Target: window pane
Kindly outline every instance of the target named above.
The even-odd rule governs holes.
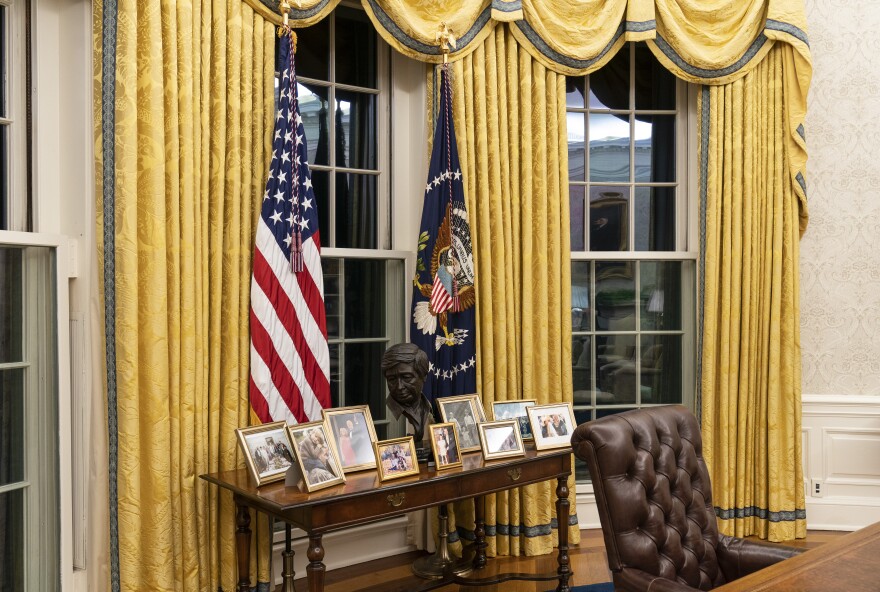
[[[591,330],[590,297],[591,263],[588,261],[576,261],[572,263],[571,275],[572,293],[572,330],[575,332]]]
[[[574,404],[587,405],[591,405],[592,377],[592,363],[593,355],[591,345],[591,337],[578,335],[572,338],[573,377],[574,395]]]
[[[630,80],[630,47],[627,43],[619,51],[607,64],[589,76],[590,95],[589,104],[590,109],[604,109],[625,110],[630,108],[629,98]]]
[[[590,481],[590,474],[586,462],[575,456],[574,471],[576,480],[579,482]],[[574,409],[575,422],[578,426],[589,421],[592,419],[592,410]]]
[[[336,42],[336,81],[340,83],[370,88],[377,88],[376,60],[374,58],[376,51],[376,34],[375,29],[364,11],[345,7],[340,7],[335,10],[336,20],[335,34]]]
[[[17,362],[23,361],[23,330],[24,314],[22,294],[22,258],[23,250],[19,248],[6,248],[0,247],[0,363]],[[5,182],[4,178],[0,183]]]
[[[591,251],[625,251],[629,249],[629,208],[630,186],[591,186],[590,191],[590,217],[589,238]]]
[[[596,361],[598,388],[596,396],[597,405],[608,404],[623,404],[636,403],[636,384],[637,379],[636,364],[636,335],[596,335]]]
[[[676,229],[675,202],[675,187],[635,187],[634,234],[635,250],[642,251],[675,251],[675,233]]]
[[[335,111],[336,141],[336,166],[340,167],[376,170],[377,164],[376,95],[340,90],[336,90],[337,97]]]
[[[0,124],[0,229],[5,230],[9,230],[9,214],[8,209],[9,205],[8,194],[9,186],[8,163],[9,156],[8,149],[9,125]]]
[[[322,246],[335,246],[331,244],[330,225],[330,213],[329,188],[330,172],[312,169],[311,171],[313,190],[316,200],[318,212],[319,222],[320,241]]]
[[[585,251],[585,199],[586,187],[582,185],[569,185],[570,203],[570,247],[572,251]]]
[[[24,425],[25,421],[24,412],[24,368],[0,370],[0,486],[16,483],[24,480]]]
[[[328,338],[332,339],[340,336],[341,303],[340,292],[340,260],[333,258],[323,258],[322,263],[324,286],[324,296]]]
[[[384,418],[386,414],[385,400],[386,392],[385,380],[381,372],[381,359],[387,346],[387,342],[377,342],[373,343],[345,343],[345,382],[346,386],[345,401],[346,406],[368,404],[373,418]]]
[[[641,383],[640,387],[641,403],[646,404],[670,404],[682,402],[682,335],[641,335]]]
[[[567,131],[569,163],[569,179],[572,181],[585,181],[585,115],[582,113],[567,113]]]
[[[319,85],[298,83],[297,88],[300,111],[303,121],[304,131],[308,149],[308,164],[329,165],[329,127],[327,107],[328,103],[329,89]]]
[[[635,318],[635,287],[633,271],[634,262],[608,261],[596,261],[596,314],[595,319],[597,331],[632,331],[636,329]]]
[[[635,182],[675,182],[675,115],[663,115],[641,116],[637,115],[635,123]]]
[[[7,85],[7,67],[6,63],[7,57],[6,51],[7,37],[6,29],[7,23],[6,13],[7,7],[0,5],[0,116],[7,117],[6,103]]]
[[[668,261],[644,261],[640,263],[641,289],[640,293],[641,323],[642,330],[681,330],[682,272],[682,262]]]
[[[628,408],[613,408],[611,409],[598,409],[596,412],[596,419],[609,416],[631,410]]]
[[[589,114],[589,141],[590,149],[589,173],[591,182],[628,182],[630,178],[630,128],[627,114],[619,116],[608,114]]]
[[[570,77],[566,79],[566,106],[574,108],[584,108],[584,96],[585,78],[581,76],[582,77]]]
[[[375,249],[377,245],[376,229],[377,219],[376,176],[363,174],[336,173],[336,202],[336,247]]]
[[[635,108],[639,110],[675,110],[675,93],[676,85],[674,75],[661,65],[647,46],[643,43],[637,43],[635,51],[635,79],[636,83]]]
[[[340,356],[341,344],[337,343],[330,343],[329,348],[330,374],[331,404],[332,407],[337,407],[344,406],[340,400],[340,381],[341,377],[340,373],[341,363]]]
[[[24,535],[24,492],[20,490],[16,490],[0,494],[0,592],[21,592],[24,588],[24,556],[23,552],[25,544]]]
[[[385,338],[387,321],[386,316],[386,309],[388,301],[386,294],[386,260],[346,259],[344,263],[345,277],[345,339],[358,338]]]
[[[325,18],[312,26],[296,30],[297,38],[297,45],[295,57],[296,65],[296,72],[298,77],[307,77],[326,81],[330,81],[329,42],[330,37],[329,30],[329,18]]]

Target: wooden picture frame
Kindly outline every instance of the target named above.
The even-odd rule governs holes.
[[[294,461],[292,444],[285,429],[286,422],[281,421],[235,429],[236,434],[242,449],[249,472],[258,487],[284,478],[287,471]]]
[[[566,447],[570,446],[570,442],[573,430],[576,426],[574,418],[572,403],[568,402],[532,406],[527,408],[536,449],[543,450]]]
[[[296,461],[302,473],[302,480],[308,493],[346,482],[345,476],[336,453],[328,438],[325,424],[322,420],[308,423],[285,426],[296,453]]]
[[[412,436],[379,441],[373,444],[380,481],[385,481],[418,474],[419,470],[414,440]]]
[[[525,454],[524,446],[520,431],[519,422],[515,419],[480,423],[479,430],[483,457],[487,460],[491,460],[516,456],[521,456]]]
[[[461,453],[481,450],[478,427],[480,420],[480,415],[476,405],[476,395],[460,395],[462,396],[444,397],[435,399],[443,421],[456,424]]]
[[[368,405],[361,405],[331,409],[324,409],[322,413],[330,439],[340,461],[340,465],[344,473],[376,468],[376,458],[374,453],[373,444],[378,441]]]
[[[462,462],[461,451],[458,438],[457,430],[453,422],[432,424],[429,426],[431,446],[435,460],[436,470],[443,470],[456,467],[462,467]]]
[[[524,441],[530,441],[534,439],[527,411],[528,407],[536,405],[536,399],[523,399],[519,400],[499,401],[492,402],[493,420],[498,421],[510,419],[516,419],[519,423],[521,436]]]

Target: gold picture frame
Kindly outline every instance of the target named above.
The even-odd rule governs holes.
[[[419,474],[419,468],[417,460],[414,440],[412,436],[403,437],[380,441],[373,444],[380,481],[385,481],[400,478],[407,476]]]
[[[251,476],[258,487],[284,478],[287,471],[294,461],[293,454],[293,447],[285,428],[287,424],[283,421],[235,429],[240,444]]]
[[[574,418],[572,403],[568,402],[532,406],[527,408],[536,449],[541,450],[569,447],[572,433],[576,426]]]
[[[455,423],[459,439],[460,449],[463,453],[481,450],[478,427],[481,417],[477,405],[477,395],[461,395],[435,399],[443,421]]]
[[[302,473],[302,480],[308,493],[340,484],[345,483],[345,476],[335,450],[331,445],[326,430],[326,425],[322,420],[308,423],[286,426],[288,436],[294,447],[297,463]]]
[[[530,441],[534,439],[531,429],[531,425],[528,417],[527,408],[537,404],[536,399],[521,399],[517,400],[499,401],[492,402],[493,421],[498,421],[512,419],[518,420],[519,424],[521,436],[524,441]]]
[[[462,454],[459,443],[457,431],[453,422],[432,424],[429,426],[431,446],[435,461],[436,469],[438,471],[462,466]]]
[[[507,420],[479,423],[479,430],[483,457],[487,460],[491,460],[524,455],[525,451],[518,420]]]
[[[378,440],[368,405],[361,405],[330,409],[324,409],[322,412],[327,431],[344,473],[376,468],[376,459],[372,445]]]

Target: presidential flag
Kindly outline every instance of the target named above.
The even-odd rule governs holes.
[[[429,371],[423,390],[429,399],[476,392],[476,358],[474,266],[470,232],[452,114],[452,97],[448,66],[444,65],[441,74],[440,108],[435,131],[419,237],[413,297],[413,309],[410,340],[428,354]]]
[[[299,110],[294,55],[289,34],[282,36],[279,55],[281,65],[280,98],[275,124],[272,157],[256,233],[251,292],[251,359],[250,400],[253,410],[263,423],[282,420],[299,423],[321,419],[321,409],[330,406],[329,361],[317,210],[307,158],[306,138]]]

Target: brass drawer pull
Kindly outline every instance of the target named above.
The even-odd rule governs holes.
[[[387,499],[388,504],[392,507],[398,507],[402,505],[405,501],[406,496],[405,492],[397,492],[399,493],[388,494]]]
[[[521,468],[517,467],[508,470],[507,473],[509,477],[512,481],[516,481],[520,479],[522,472]]]

